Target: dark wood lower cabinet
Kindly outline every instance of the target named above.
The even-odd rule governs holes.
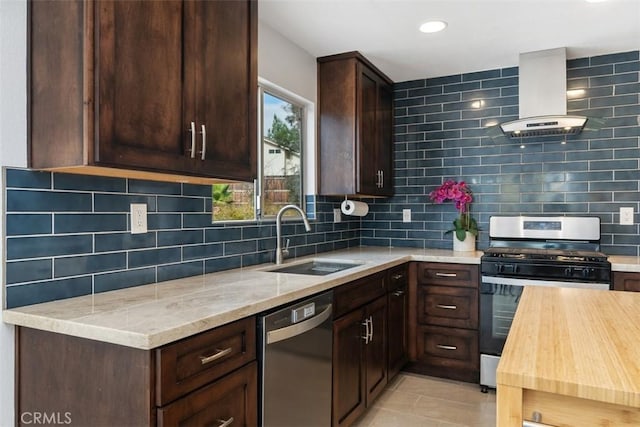
[[[398,374],[408,361],[408,309],[409,305],[408,290],[408,277],[407,264],[389,271],[389,276],[388,297],[387,301],[388,321],[388,335],[387,339],[388,357],[388,377],[389,381]]]
[[[387,299],[384,274],[377,274],[337,288],[334,294],[335,306],[339,308],[351,305],[351,309],[346,313],[341,309],[337,309],[338,315],[333,322],[333,361],[332,426],[337,427],[345,427],[351,425],[364,413],[366,409],[384,389],[388,381],[387,370]],[[371,290],[360,298],[354,298],[354,289]],[[352,307],[356,300],[361,302],[358,308]]]
[[[414,263],[410,266],[409,297],[409,332],[412,340],[409,344],[410,362],[405,369],[412,372],[470,382],[479,382],[479,269],[477,265],[437,263]]]
[[[197,426],[216,426],[220,425],[247,426],[257,426],[257,411],[254,409],[257,401],[257,362],[252,362],[217,381],[194,392],[185,397],[162,408],[158,409],[157,426],[180,426],[184,427]]]
[[[33,424],[33,414],[45,414],[73,425],[86,426],[185,426],[218,425],[233,418],[233,426],[254,427],[258,422],[258,384],[256,355],[255,318],[250,317],[153,350],[142,350],[114,344],[22,327],[16,328],[16,370],[17,388],[16,417],[18,425]]]
[[[613,290],[626,291],[640,292],[640,273],[632,272],[616,272],[618,271],[612,273]]]

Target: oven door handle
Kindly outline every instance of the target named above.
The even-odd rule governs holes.
[[[525,278],[500,277],[492,276],[483,276],[481,277],[482,283],[502,285],[522,286],[541,286],[563,288],[574,288],[591,289],[610,290],[610,283],[604,283],[578,282],[573,282],[550,280],[544,280]]]

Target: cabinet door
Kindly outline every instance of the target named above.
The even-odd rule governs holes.
[[[407,283],[395,289],[388,294],[388,377],[390,381],[408,360],[408,316],[407,312],[408,308],[408,302]]]
[[[612,276],[613,288],[614,290],[623,291],[631,291],[640,292],[640,273],[628,272],[613,272]]]
[[[366,405],[364,361],[365,363],[364,342],[365,330],[363,324],[365,314],[364,309],[357,309],[334,321],[333,326],[333,364],[332,423],[333,427],[350,425],[364,412]]]
[[[191,171],[190,159],[184,155],[183,144],[187,130],[182,121],[183,65],[182,37],[183,25],[182,0],[171,0],[158,2],[140,1],[112,1],[106,0],[95,3],[98,29],[97,53],[97,92],[98,140],[95,148],[89,145],[88,162],[102,165],[161,171]]]
[[[257,425],[257,362],[252,363],[235,371],[219,380],[196,391],[164,407],[158,409],[157,426],[207,426],[219,425],[227,421],[229,423],[224,425],[243,426],[248,427]]]
[[[381,80],[378,85],[377,129],[377,168],[382,172],[381,177],[381,186],[378,190],[378,195],[392,196],[394,192],[393,179],[393,87]]]
[[[197,133],[195,158],[200,160],[194,164],[200,174],[243,181],[251,181],[256,177],[257,171],[256,153],[257,149],[257,63],[255,54],[257,35],[257,2],[248,0],[238,1],[210,1],[186,2],[187,26],[186,39],[192,42],[187,44],[185,68],[189,85],[186,91],[189,99],[194,99],[193,110],[185,109],[185,122],[190,125],[193,120]]]
[[[387,306],[386,295],[372,302],[366,307],[366,318],[370,321],[369,328],[370,340],[365,344],[366,374],[366,396],[367,406],[369,406],[373,401],[383,390],[387,383]]]
[[[377,163],[378,139],[376,122],[377,118],[378,89],[377,76],[360,63],[358,63],[358,75],[359,99],[357,113],[359,124],[357,138],[357,148],[359,161],[357,165],[358,170],[357,175],[359,179],[357,189],[359,193],[376,195],[379,191],[378,184],[379,169]]]

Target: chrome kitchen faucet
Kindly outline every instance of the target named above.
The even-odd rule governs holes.
[[[310,233],[311,229],[310,224],[306,215],[302,209],[295,205],[286,205],[279,210],[276,217],[276,232],[277,238],[275,260],[275,264],[281,264],[286,256],[288,256],[289,239],[288,238],[284,248],[282,248],[281,227],[281,219],[284,212],[290,209],[298,211],[303,219],[306,231]]]

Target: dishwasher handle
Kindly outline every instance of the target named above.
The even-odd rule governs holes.
[[[267,332],[266,339],[267,344],[275,343],[304,333],[319,326],[331,316],[332,312],[332,305],[328,304],[324,310],[316,316],[302,322]]]

